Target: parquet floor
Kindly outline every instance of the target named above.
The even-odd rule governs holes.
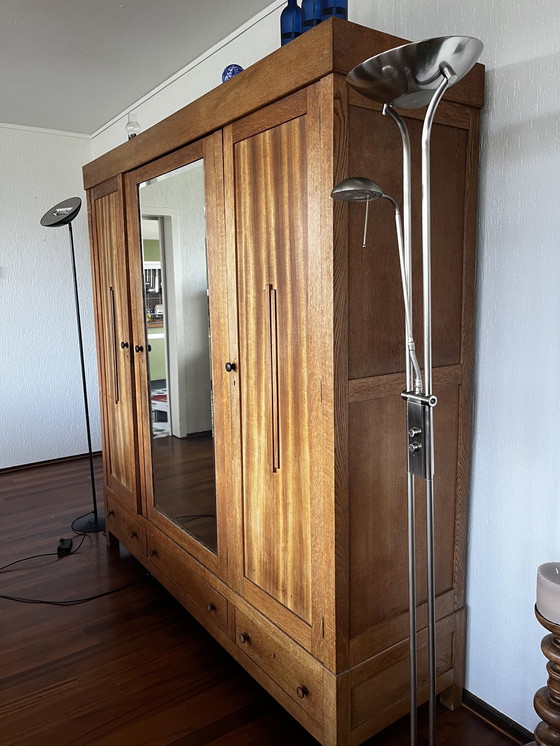
[[[0,571],[0,594],[50,600],[83,598],[131,584],[125,589],[80,605],[58,606],[19,603],[0,598],[0,743],[4,746],[68,746],[72,744],[114,746],[316,746],[316,742],[240,668],[226,652],[153,580],[147,579],[140,565],[126,553],[108,555],[102,534],[88,536],[78,552],[62,559],[50,555]],[[0,474],[0,566],[31,554],[55,552],[59,537],[71,535],[70,522],[90,507],[87,461],[75,461]],[[438,723],[438,746],[511,746],[512,742],[462,707],[453,714],[441,708]],[[407,721],[397,724],[368,742],[368,746],[407,746]],[[421,712],[421,727],[425,730],[425,711]]]

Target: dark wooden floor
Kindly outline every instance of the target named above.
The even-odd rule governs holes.
[[[140,565],[127,554],[108,556],[102,535],[90,535],[77,554],[63,558],[45,557],[0,572],[0,593],[37,598],[62,600],[88,596],[135,582],[130,588],[87,603],[68,607],[22,604],[0,598],[0,743],[4,746],[66,746],[72,744],[99,744],[115,746],[316,746],[316,742],[236,664],[233,660],[154,580],[147,579]],[[27,555],[55,551],[60,536],[71,536],[70,522],[90,507],[87,462],[76,461],[15,472],[0,474],[0,566]],[[512,742],[463,708],[451,713],[442,708],[438,716],[438,746],[511,746]],[[397,724],[368,742],[369,746],[399,746],[408,744],[407,721]],[[422,740],[425,744],[425,711],[421,711]]]

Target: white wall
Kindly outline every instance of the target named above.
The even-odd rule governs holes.
[[[91,158],[91,144],[88,137],[0,124],[0,162],[2,166],[0,185],[0,284],[2,316],[0,394],[0,468],[46,460],[87,452],[87,447],[68,228],[42,228],[39,220],[50,207],[72,196],[85,198],[81,184],[81,166]],[[94,449],[101,449],[87,222],[85,204],[73,224],[83,326]]]
[[[560,441],[559,417],[560,307],[557,288],[560,277],[558,198],[560,191],[559,15],[556,0],[534,0],[530,3],[507,3],[502,0],[403,0],[399,3],[350,0],[350,20],[410,39],[457,33],[478,36],[486,45],[481,61],[487,65],[487,103],[483,113],[480,197],[474,448],[469,543],[467,689],[532,731],[537,719],[532,707],[533,694],[547,679],[539,645],[543,631],[533,618],[536,567],[543,561],[559,559],[560,491],[557,465]],[[139,121],[145,129],[219,83],[221,70],[231,61],[246,66],[279,46],[278,18],[282,2],[270,5],[253,25],[155,92],[137,107]],[[124,116],[99,133],[92,142],[96,156],[124,140]]]
[[[283,0],[276,0],[250,21],[220,43],[211,48],[208,52],[143,98],[140,102],[129,109],[138,112],[138,121],[143,131],[220,84],[222,72],[229,64],[236,63],[246,68],[264,57],[280,45],[279,27],[279,15],[284,4]],[[124,113],[93,134],[92,147],[95,158],[120,144],[126,140],[125,126],[128,116]]]

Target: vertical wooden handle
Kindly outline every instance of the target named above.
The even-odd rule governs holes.
[[[268,343],[269,351],[270,388],[271,404],[271,435],[272,457],[272,472],[275,473],[280,470],[280,433],[279,410],[279,387],[278,364],[278,323],[277,290],[270,284],[264,289],[267,294],[268,306],[267,312],[269,337]]]
[[[110,290],[111,304],[112,322],[113,344],[114,375],[114,383],[115,403],[118,404],[120,399],[119,384],[118,358],[117,353],[117,332],[116,323],[115,300],[114,288],[111,285]]]

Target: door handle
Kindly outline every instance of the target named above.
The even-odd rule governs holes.
[[[279,405],[279,360],[278,337],[278,306],[277,289],[269,284],[264,288],[267,294],[268,344],[271,409],[271,420],[270,425],[271,429],[272,473],[278,472],[280,468],[280,428]]]
[[[119,374],[117,354],[117,326],[115,302],[115,295],[113,287],[109,286],[112,319],[113,352],[113,361],[114,367],[113,371],[114,379],[114,392],[115,404],[119,403],[120,396],[119,387]]]

